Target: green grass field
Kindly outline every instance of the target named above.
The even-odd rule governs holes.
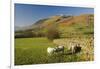
[[[45,38],[17,38],[19,39],[15,39],[15,65],[22,65],[35,64],[39,64],[52,63],[69,62],[70,62],[85,61],[87,61],[81,58],[85,55],[79,54],[81,53],[70,55],[63,55],[59,53],[57,54],[51,55],[53,56],[48,56],[47,51],[47,47],[53,47],[57,45],[53,44],[54,43]],[[67,47],[64,52],[66,53]],[[93,58],[93,55],[92,56]]]
[[[49,41],[45,38],[23,38],[21,39],[15,39],[15,64],[33,64],[42,63],[46,63],[47,61],[47,54],[46,50],[49,45],[50,47],[55,45]]]

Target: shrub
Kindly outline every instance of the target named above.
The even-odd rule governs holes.
[[[57,28],[53,27],[49,27],[47,31],[47,34],[46,35],[49,40],[51,40],[55,39],[60,38],[60,34]]]

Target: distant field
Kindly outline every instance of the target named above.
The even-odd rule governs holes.
[[[84,57],[85,56],[80,53],[71,55],[67,55],[57,54],[50,56],[47,55],[47,47],[53,47],[57,45],[53,44],[54,43],[45,38],[17,38],[19,39],[15,39],[15,65],[20,65],[35,64],[40,64],[51,63],[66,62],[82,61],[92,60],[94,59],[87,59],[86,55],[84,59]],[[67,47],[65,50],[65,54],[67,49]],[[93,58],[93,55],[92,56]]]

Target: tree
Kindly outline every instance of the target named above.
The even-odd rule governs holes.
[[[51,27],[48,27],[46,36],[47,36],[48,39],[51,40],[55,39],[60,38],[60,35],[58,30],[57,27],[53,26],[49,26]]]

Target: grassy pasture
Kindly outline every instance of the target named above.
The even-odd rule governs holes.
[[[87,54],[84,55],[80,53],[75,54],[71,55],[63,55],[59,53],[57,54],[51,55],[53,56],[48,56],[47,53],[47,47],[52,47],[57,46],[52,42],[50,41],[46,38],[17,38],[19,39],[15,39],[15,65],[21,65],[36,64],[40,64],[51,63],[70,62],[85,61],[87,61],[87,57],[85,55]],[[67,53],[67,47],[64,52]],[[64,39],[61,40],[64,41]],[[59,41],[58,45],[60,43]],[[93,58],[93,55],[92,56]]]
[[[15,39],[15,64],[33,64],[46,62],[44,63],[48,62],[45,60],[46,58],[47,53],[46,50],[49,45],[50,47],[55,45],[54,44],[50,42],[45,38],[23,38],[19,39]]]

